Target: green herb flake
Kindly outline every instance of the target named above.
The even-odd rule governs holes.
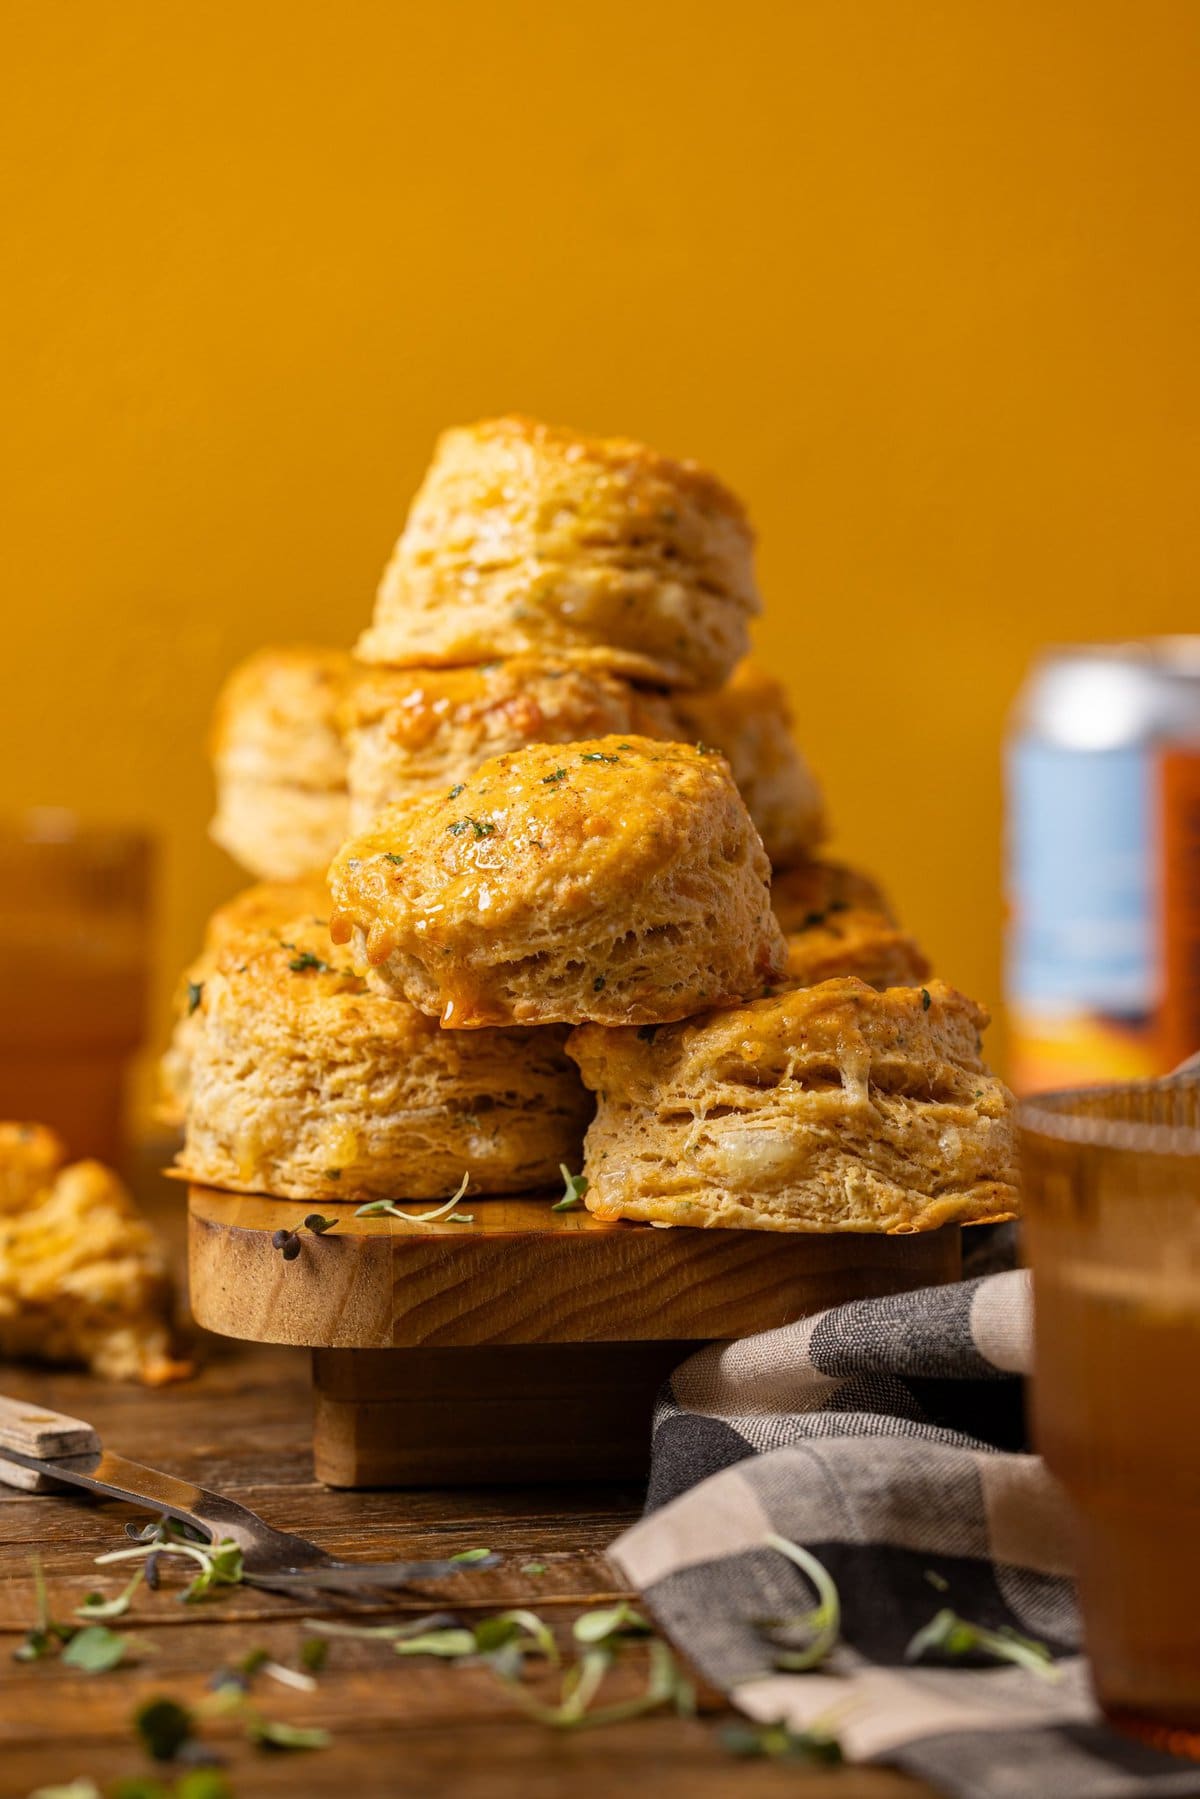
[[[646,1618],[623,1601],[614,1606],[596,1609],[582,1614],[574,1623],[572,1632],[577,1642],[591,1645],[605,1643],[611,1638],[627,1635],[649,1634],[651,1627]]]
[[[187,1016],[192,1016],[200,1006],[203,996],[205,983],[201,981],[189,981],[187,983]]]
[[[544,1561],[533,1560],[521,1565],[520,1572],[528,1576],[535,1577],[545,1574],[548,1570],[548,1566]]]
[[[307,1672],[315,1675],[323,1669],[328,1656],[328,1641],[320,1637],[311,1637],[304,1640],[301,1645],[299,1657],[302,1668]]]
[[[586,752],[580,756],[581,763],[619,764],[620,759],[618,755],[599,752]]]
[[[496,825],[488,820],[481,820],[468,816],[452,822],[445,827],[450,834],[458,836],[470,829],[476,841],[495,835]]]
[[[606,975],[600,974],[593,980],[593,991],[597,993],[601,992],[606,986]]]
[[[922,1011],[929,1011],[931,1004],[931,996],[927,988],[922,987],[920,990],[921,994]]]
[[[586,1176],[581,1173],[577,1175],[571,1174],[565,1164],[560,1164],[560,1170],[564,1183],[564,1195],[550,1208],[555,1212],[562,1212],[579,1209],[588,1190],[589,1183]]]
[[[401,1639],[394,1643],[395,1652],[399,1655],[429,1655],[444,1659],[455,1659],[475,1653],[476,1642],[474,1633],[466,1628],[449,1627],[428,1631]]]
[[[460,782],[454,785],[449,791],[448,798],[452,800],[456,798],[465,791],[465,783]]]
[[[311,971],[322,973],[329,973],[333,972],[330,965],[310,951],[304,950],[295,955],[289,962],[290,971],[297,973]],[[295,947],[286,944],[286,948]]]
[[[567,778],[568,772],[566,768],[560,767],[542,778],[542,784],[555,784]]]
[[[383,859],[396,866],[402,865],[404,861],[403,855],[395,852],[383,852]]]
[[[456,1553],[447,1558],[452,1562],[462,1564],[472,1564],[488,1559],[492,1552],[486,1547],[466,1549]]]
[[[324,1234],[336,1228],[339,1219],[326,1217],[318,1213],[313,1213],[306,1216],[304,1220],[304,1228],[313,1233],[319,1235]]]

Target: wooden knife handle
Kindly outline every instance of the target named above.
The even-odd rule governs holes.
[[[6,1446],[33,1457],[53,1458],[99,1451],[103,1446],[94,1428],[83,1421],[50,1411],[32,1402],[21,1401],[0,1395],[0,1482],[27,1491],[44,1491],[50,1484],[44,1475],[3,1458]]]

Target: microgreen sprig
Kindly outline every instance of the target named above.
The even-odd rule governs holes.
[[[1017,1665],[1045,1680],[1054,1681],[1060,1676],[1047,1645],[1037,1640],[1024,1636],[1008,1627],[993,1630],[965,1620],[946,1606],[913,1636],[905,1651],[905,1660],[911,1663],[929,1658],[950,1661],[979,1657]]]
[[[156,1585],[159,1560],[165,1556],[178,1556],[191,1559],[199,1565],[199,1573],[194,1576],[181,1598],[186,1603],[203,1598],[216,1588],[240,1584],[244,1577],[242,1549],[230,1538],[206,1543],[184,1536],[181,1527],[165,1516],[152,1529],[154,1534],[148,1537],[143,1533],[136,1544],[130,1548],[112,1551],[94,1558],[96,1565],[108,1565],[136,1559],[145,1560],[147,1584]]]
[[[815,1668],[823,1662],[837,1643],[840,1632],[840,1599],[836,1585],[822,1564],[801,1546],[775,1533],[768,1533],[765,1542],[801,1569],[816,1590],[818,1603],[811,1611],[790,1618],[759,1620],[759,1629],[780,1649],[773,1663],[779,1671],[800,1672]],[[800,1648],[792,1647],[780,1640],[798,1634],[808,1639]]]
[[[463,1223],[474,1223],[474,1214],[456,1213],[455,1208],[466,1193],[471,1179],[468,1172],[463,1175],[459,1188],[443,1205],[431,1211],[419,1214],[402,1210],[392,1200],[384,1199],[372,1201],[356,1209],[354,1217],[372,1217],[383,1216],[396,1217],[413,1224],[429,1224],[445,1219],[450,1222]]]
[[[564,1181],[564,1194],[550,1209],[555,1212],[562,1212],[579,1209],[582,1204],[588,1190],[589,1184],[587,1177],[581,1173],[577,1175],[572,1175],[565,1164],[560,1164],[560,1172]]]

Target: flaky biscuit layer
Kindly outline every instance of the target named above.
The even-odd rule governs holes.
[[[711,693],[677,696],[676,705],[686,739],[710,743],[725,755],[774,868],[783,868],[808,856],[827,834],[823,800],[819,785],[795,742],[793,713],[784,686],[752,661],[742,661],[724,686]]]
[[[255,780],[239,777],[218,782],[218,807],[208,831],[213,841],[251,874],[263,881],[286,882],[323,873],[349,831],[349,800],[345,789],[324,791],[303,788],[284,782]]]
[[[0,1357],[83,1364],[103,1378],[157,1384],[187,1371],[171,1354],[171,1286],[163,1254],[150,1228],[115,1175],[96,1161],[83,1161],[57,1171],[35,1192],[28,1192],[20,1209],[0,1218]]]
[[[485,759],[539,743],[566,743],[629,732],[667,741],[679,737],[682,728],[665,696],[639,688],[610,671],[557,659],[515,657],[472,668],[363,669],[350,685],[340,716],[349,758],[350,831],[362,831],[390,804],[444,790],[469,777]]]
[[[1013,1215],[1018,1205],[1017,1147],[1013,1097],[979,1060],[984,1010],[942,983],[877,992],[856,979],[841,979],[712,1013],[656,1030],[603,1030],[590,1024],[572,1033],[567,1046],[599,1104],[584,1147],[588,1207],[599,1216],[681,1225],[821,1232],[908,1232]]]
[[[784,972],[784,944],[769,904],[767,859],[723,757],[683,745],[612,736],[584,743],[530,748],[486,761],[468,780],[433,798],[408,802],[383,813],[366,833],[345,845],[330,870],[335,942],[354,942],[384,985],[452,1027],[563,1022],[640,1023],[683,1017],[702,1006],[745,998]]]
[[[332,948],[324,924],[308,918],[227,940],[204,983],[192,1053],[192,1089],[180,1169],[195,1181],[230,1189],[309,1199],[444,1198],[469,1174],[472,1192],[519,1193],[555,1184],[562,1161],[576,1166],[590,1102],[563,1050],[564,1032],[527,1030],[450,1033],[401,1000],[377,996]]]
[[[753,536],[740,504],[716,479],[694,463],[671,461],[639,444],[619,439],[593,439],[521,417],[506,417],[444,432],[378,592],[374,622],[356,646],[361,660],[403,666],[470,664],[521,654],[562,655],[672,686],[717,687],[746,649],[748,619],[760,609],[752,565]]]
[[[242,891],[214,910],[205,927],[201,951],[179,978],[172,1001],[172,1032],[159,1063],[155,1114],[161,1122],[177,1128],[184,1124],[191,1091],[191,1067],[195,1043],[204,1022],[197,1016],[207,976],[215,969],[221,948],[229,941],[254,930],[281,925],[285,921],[305,916],[326,925],[332,901],[323,879],[291,882],[262,882]]]
[[[885,896],[870,876],[840,864],[814,860],[773,876],[771,904],[787,935],[788,965],[783,985],[811,986],[842,976],[855,976],[876,988],[917,985],[931,974],[930,964],[916,942],[897,925]]]

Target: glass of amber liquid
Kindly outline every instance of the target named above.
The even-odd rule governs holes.
[[[1037,1445],[1071,1501],[1085,1634],[1098,1701],[1111,1723],[1163,1748],[1200,1757],[1200,1079],[1184,1075],[1125,1087],[1036,1096],[1022,1106],[1026,1253],[1032,1269],[1035,1311],[1034,1433]]]
[[[124,1089],[129,1060],[145,1036],[151,846],[142,832],[84,825],[69,813],[47,809],[0,824],[0,1118],[43,1123],[58,1131],[72,1156],[94,1156],[119,1165],[123,1151]]]

